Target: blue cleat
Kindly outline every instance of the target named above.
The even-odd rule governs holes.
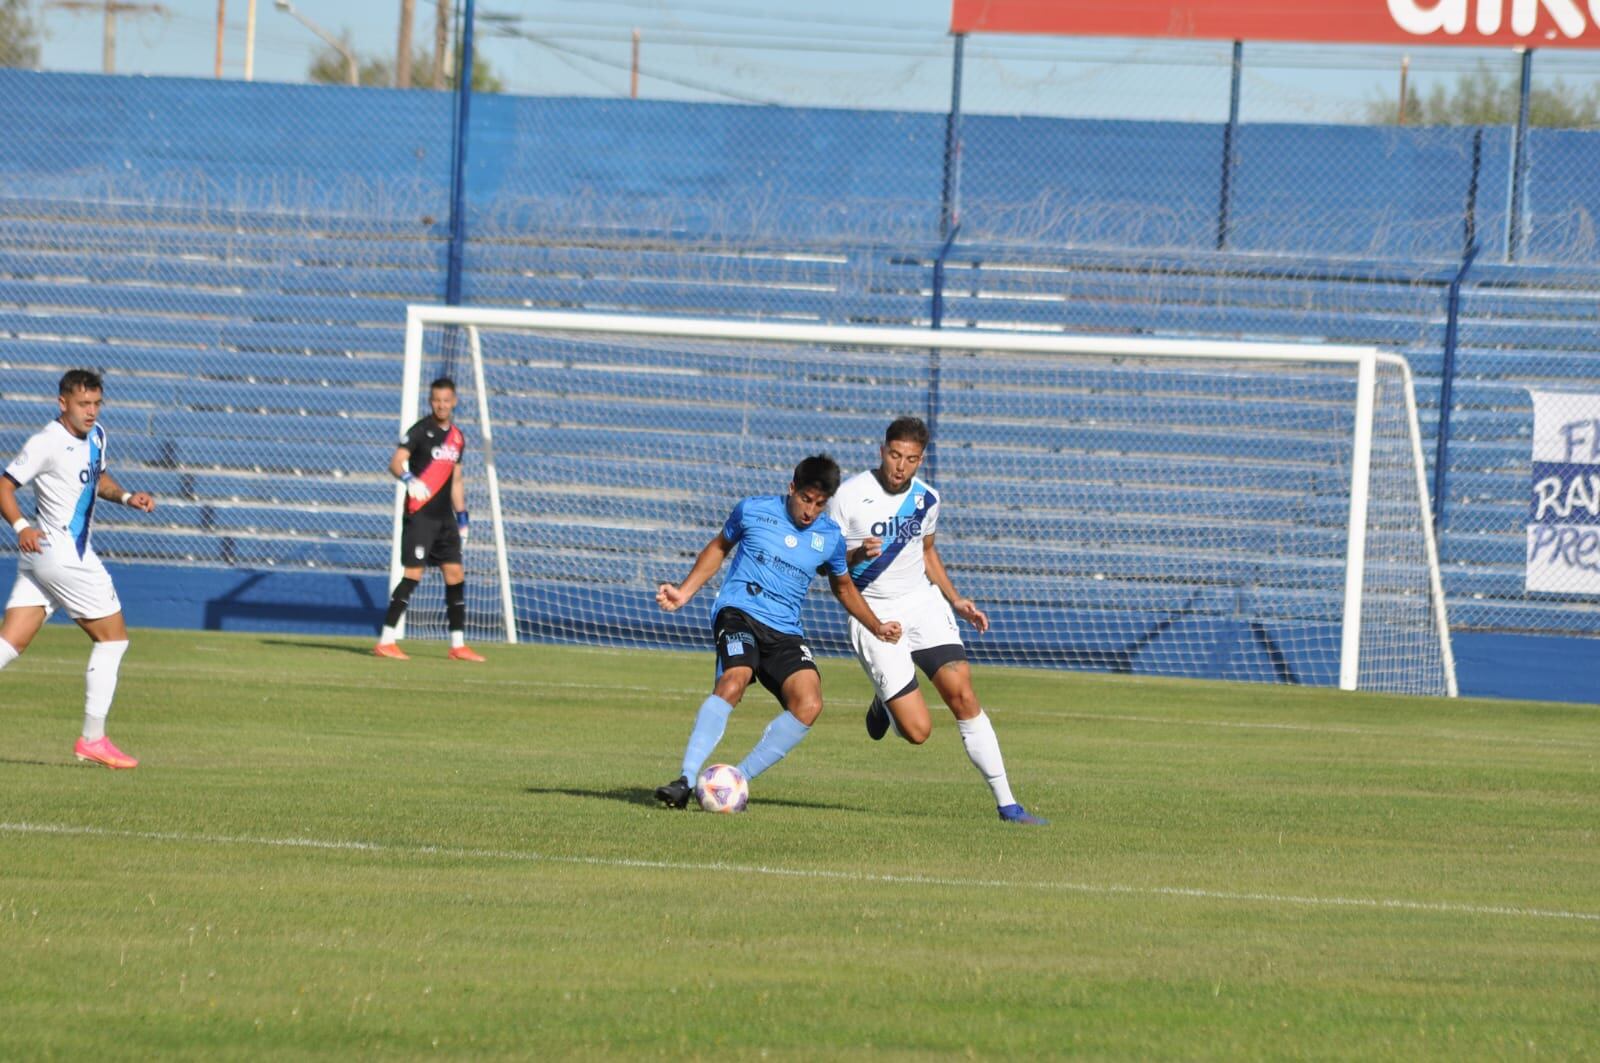
[[[878,698],[874,698],[866,713],[865,720],[866,728],[870,738],[875,741],[881,740],[888,731],[890,724],[890,716],[882,700]]]
[[[1028,825],[1048,825],[1049,821],[1028,813],[1022,805],[1017,803],[997,807],[999,818],[1004,822]]]

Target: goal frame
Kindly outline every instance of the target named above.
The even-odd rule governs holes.
[[[495,548],[498,583],[507,641],[516,642],[516,628],[479,328],[510,328],[554,332],[601,333],[672,338],[763,341],[1015,354],[1083,354],[1169,359],[1175,361],[1226,360],[1350,365],[1356,370],[1356,398],[1345,558],[1339,677],[1340,689],[1357,690],[1360,664],[1361,604],[1363,594],[1377,367],[1388,365],[1400,373],[1431,595],[1448,697],[1459,694],[1425,470],[1413,376],[1403,356],[1366,346],[1209,340],[1163,340],[975,329],[951,330],[734,321],[700,318],[412,304],[407,306],[400,427],[402,432],[420,416],[425,328],[458,326],[466,331],[476,393]],[[400,535],[405,506],[404,485],[396,484],[390,583],[401,577]]]

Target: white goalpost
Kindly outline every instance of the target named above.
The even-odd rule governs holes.
[[[649,646],[700,645],[715,587],[707,587],[684,617],[654,610],[655,583],[679,578],[740,496],[781,492],[799,458],[826,449],[850,472],[873,465],[884,424],[903,413],[922,415],[934,432],[924,471],[947,500],[939,544],[959,587],[990,609],[996,636],[968,640],[975,658],[1027,665],[1265,680],[1455,696],[1456,684],[1410,371],[1404,359],[1376,348],[777,323],[418,305],[407,308],[401,427],[422,416],[426,376],[436,368],[457,378],[473,509],[488,508],[489,536],[476,527],[468,558],[471,638]],[[842,616],[821,593],[807,615],[808,636],[823,651],[843,649]],[[396,489],[391,577],[398,578],[403,490]]]

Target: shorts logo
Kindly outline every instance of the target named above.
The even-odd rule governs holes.
[[[425,558],[426,553],[425,548],[421,546],[414,547],[414,554],[417,560],[421,560]]]
[[[824,537],[819,533],[812,533],[811,538],[811,549],[821,552],[824,548]]]
[[[727,640],[725,646],[725,652],[727,656],[742,656],[744,651],[743,641],[738,636],[730,636]]]
[[[798,546],[798,539],[793,535],[786,535],[784,540],[785,546],[792,549]]]
[[[814,663],[812,653],[809,647],[802,643],[799,648],[802,660],[808,663]]]

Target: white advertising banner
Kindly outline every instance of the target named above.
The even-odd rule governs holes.
[[[1535,412],[1532,446],[1532,485],[1527,533],[1526,590],[1600,596],[1600,394],[1529,391]]]

